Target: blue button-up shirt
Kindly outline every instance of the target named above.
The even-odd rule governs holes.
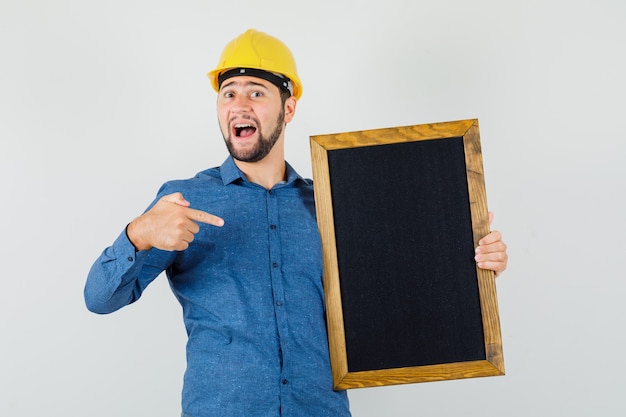
[[[109,313],[137,300],[146,286],[165,270],[172,289],[182,306],[188,340],[182,404],[184,417],[277,416],[350,417],[346,392],[333,390],[325,325],[321,245],[316,221],[312,182],[302,178],[287,164],[287,180],[269,190],[249,182],[229,157],[221,167],[206,170],[187,180],[170,181],[162,186],[153,204],[164,195],[180,191],[193,208],[210,212],[226,220],[223,228],[203,224],[187,251],[171,252],[154,249],[136,252],[125,232],[97,259],[90,272],[85,287],[85,301],[90,310],[99,313]]]

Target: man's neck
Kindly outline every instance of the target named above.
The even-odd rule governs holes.
[[[282,150],[275,147],[266,157],[259,161],[255,162],[245,162],[234,159],[236,165],[245,175],[248,181],[260,185],[269,190],[275,185],[280,182],[286,180],[286,166]]]

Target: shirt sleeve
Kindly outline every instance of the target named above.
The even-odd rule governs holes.
[[[162,272],[169,266],[175,257],[175,252],[160,251],[156,249],[144,251],[136,251],[124,230],[110,247],[105,249],[92,266],[89,272],[84,289],[84,297],[87,308],[94,313],[104,314],[113,312],[138,300],[144,289]]]

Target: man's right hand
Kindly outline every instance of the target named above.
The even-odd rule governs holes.
[[[138,251],[154,248],[171,251],[181,251],[187,249],[194,236],[200,229],[198,222],[220,227],[224,225],[224,220],[206,212],[190,208],[190,203],[184,199],[183,195],[177,192],[163,197],[148,211],[131,222],[127,228],[127,234],[131,242]]]

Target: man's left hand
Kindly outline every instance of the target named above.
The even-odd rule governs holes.
[[[475,250],[475,257],[478,267],[483,269],[494,270],[496,277],[506,269],[508,260],[507,249],[507,245],[502,241],[502,237],[500,231],[492,231],[480,240],[478,246]],[[491,224],[493,217],[493,213],[489,211],[489,223]]]

